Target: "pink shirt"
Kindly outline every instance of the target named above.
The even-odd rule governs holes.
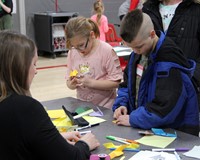
[[[105,35],[106,31],[107,33],[109,28],[108,25],[108,21],[106,16],[104,15],[102,15],[101,18],[101,22],[99,27],[100,33],[100,38],[99,39],[103,41],[106,41]],[[97,22],[96,19],[97,19],[97,15],[96,14],[92,16],[91,19],[96,22]]]
[[[114,81],[121,80],[122,78],[122,71],[120,65],[120,63],[118,57],[110,45],[105,42],[101,41],[100,41],[99,45],[96,50],[88,56],[84,57],[80,55],[78,51],[76,49],[72,49],[68,52],[67,61],[67,72],[66,76],[69,77],[70,73],[70,71],[72,71],[76,69],[79,73],[89,77],[90,78],[98,80],[107,80]],[[116,97],[116,89],[104,90],[93,89],[81,86],[82,87],[77,87],[77,98],[85,101],[89,101],[96,105],[102,106],[107,108],[111,108],[113,104]]]

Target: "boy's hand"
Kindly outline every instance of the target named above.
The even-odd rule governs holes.
[[[127,108],[125,106],[121,106],[115,110],[113,117],[114,119],[118,119],[119,117],[119,116],[123,115],[127,115],[128,111],[127,113]]]
[[[129,122],[129,120],[130,116],[128,115],[122,115],[118,117],[116,121],[116,124],[119,125],[127,126],[131,126]]]

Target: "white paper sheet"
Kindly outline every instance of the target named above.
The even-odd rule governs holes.
[[[165,152],[161,152],[145,151],[141,151],[139,152],[130,158],[129,160],[177,160],[176,156],[173,154]]]
[[[183,155],[190,157],[196,158],[200,159],[200,146],[195,146],[189,151],[184,153]]]

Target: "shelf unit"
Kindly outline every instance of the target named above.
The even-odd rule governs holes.
[[[35,13],[34,16],[34,22],[35,34],[35,38],[39,53],[40,52],[46,52],[51,54],[53,58],[56,58],[56,54],[59,53],[65,52],[67,51],[66,44],[64,29],[65,25],[70,18],[79,16],[78,15],[78,12],[61,12],[57,13],[51,12],[42,12],[38,13]]]

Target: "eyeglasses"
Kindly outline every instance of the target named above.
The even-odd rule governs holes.
[[[82,44],[76,47],[72,47],[80,51],[82,51],[86,49],[88,45],[89,39],[89,37],[88,37],[86,42],[85,45]]]

